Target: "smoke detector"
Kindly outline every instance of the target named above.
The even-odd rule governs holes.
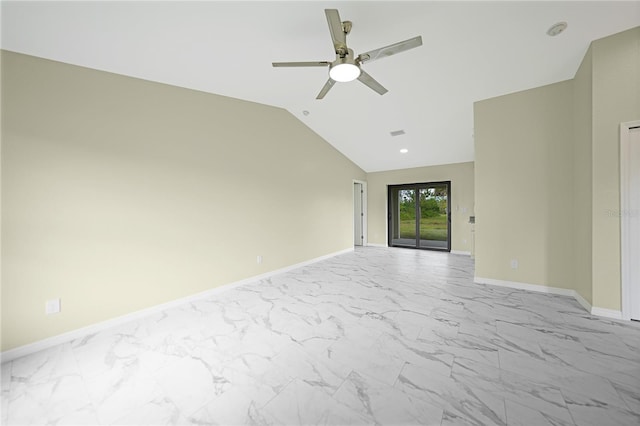
[[[565,31],[568,25],[566,22],[558,22],[550,27],[547,31],[547,35],[548,35],[552,37],[556,36]]]

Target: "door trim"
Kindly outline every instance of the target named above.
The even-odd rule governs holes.
[[[400,184],[387,184],[387,191],[386,216],[387,246],[389,247],[400,247],[412,249],[438,251],[451,252],[452,242],[452,236],[451,205],[451,180],[447,180],[445,181],[436,181],[412,183]],[[416,191],[418,201],[419,197],[419,188],[431,185],[447,185],[447,248],[425,247],[419,247],[418,243],[415,247],[394,246],[391,233],[393,228],[390,224],[392,217],[390,209],[391,201],[391,192],[392,188],[411,187]],[[416,242],[418,241],[420,233],[419,232],[419,220],[416,220]],[[419,209],[418,207],[417,213],[419,213]]]
[[[630,167],[629,154],[631,139],[630,134],[631,130],[640,126],[640,120],[627,122],[620,123],[620,228],[621,250],[621,298],[622,318],[625,320],[631,320],[631,273],[630,269],[631,265],[631,240],[629,233],[631,215],[630,208],[630,201],[628,195],[630,188]]]
[[[362,224],[363,230],[362,230],[364,239],[363,237],[362,245],[363,247],[368,245],[368,219],[367,182],[361,180],[353,179],[352,184],[352,206],[355,199],[355,183],[362,184],[363,195],[362,193],[362,206],[363,220]],[[351,235],[355,235],[355,224],[352,224],[352,230]],[[355,218],[355,206],[352,212],[352,217]]]

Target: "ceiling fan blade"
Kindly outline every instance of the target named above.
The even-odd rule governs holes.
[[[359,61],[362,63],[379,59],[399,53],[422,45],[422,36],[418,36],[413,38],[393,44],[364,53],[363,53],[358,56]]]
[[[337,9],[325,9],[325,12],[331,35],[334,46],[336,53],[340,53],[344,54],[347,50],[346,41],[346,35],[344,31],[342,22]]]
[[[272,65],[274,67],[307,67],[326,66],[330,65],[330,62],[324,61],[316,61],[314,62],[273,62]]]
[[[361,73],[358,79],[360,81],[381,95],[384,95],[388,90],[385,88],[365,71],[361,70]]]
[[[333,79],[329,78],[317,96],[316,99],[323,99],[330,89],[334,86],[335,82]]]

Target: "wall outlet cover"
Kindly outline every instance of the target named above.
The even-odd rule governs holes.
[[[45,305],[45,312],[47,315],[59,313],[61,310],[61,304],[60,299],[51,299],[53,300],[48,300]]]

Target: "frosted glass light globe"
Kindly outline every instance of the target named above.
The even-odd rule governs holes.
[[[332,66],[330,69],[329,72],[330,77],[335,81],[340,82],[348,82],[352,81],[356,79],[360,76],[361,72],[359,67],[353,64],[347,63],[343,63]]]

